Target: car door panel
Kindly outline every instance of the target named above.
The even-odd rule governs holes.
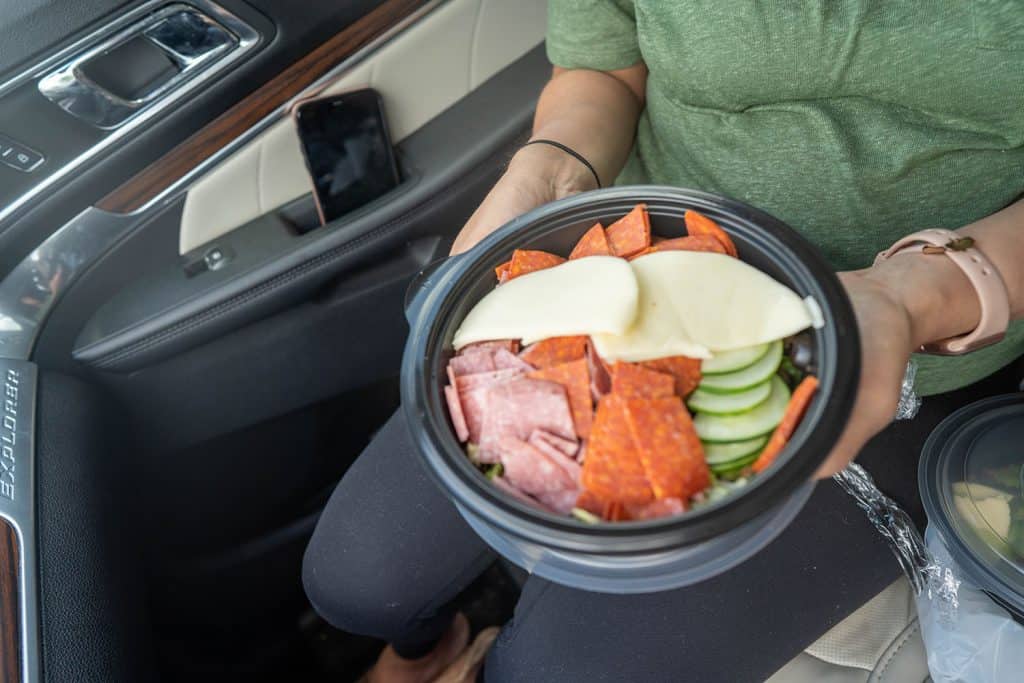
[[[364,440],[398,398],[393,387],[407,328],[402,311],[407,285],[423,267],[446,253],[456,232],[496,179],[529,128],[534,102],[551,69],[543,55],[544,0],[313,0],[306,2],[216,0],[260,31],[259,46],[175,108],[159,114],[0,220],[0,355],[39,368],[39,390],[23,396],[39,410],[30,421],[36,444],[21,466],[34,472],[39,517],[18,522],[16,555],[37,560],[38,588],[19,586],[28,606],[18,614],[39,623],[36,641],[23,640],[19,666],[37,656],[42,674],[28,680],[147,680],[160,666],[184,671],[187,665],[153,656],[153,637],[164,647],[183,627],[219,623],[235,631],[278,613],[257,600],[301,601],[296,563],[323,496],[344,466],[325,455],[323,433],[333,414],[353,418],[351,444]],[[286,111],[298,97],[365,84],[382,90],[406,180],[393,194],[327,226],[299,235],[314,216],[307,178]],[[103,135],[54,106],[27,123],[3,125],[41,146],[54,164]],[[108,4],[94,0],[55,25],[35,63],[144,3]],[[36,77],[24,51],[0,55],[0,68],[18,62]],[[212,247],[227,256],[216,268],[201,266]],[[37,108],[37,93],[26,87],[25,101]],[[11,113],[0,94],[0,124]]]
[[[33,644],[41,647],[45,680],[96,683],[157,680],[156,661],[141,560],[137,550],[138,529],[132,524],[125,493],[134,483],[121,476],[133,449],[125,438],[125,424],[107,395],[84,381],[54,372],[40,372],[38,377],[36,447],[36,467],[38,533],[39,629]],[[111,434],[122,435],[112,441]]]
[[[84,277],[60,302],[37,344],[37,358],[51,366],[82,370],[69,354],[73,345],[80,354],[105,348],[114,368],[93,364],[95,380],[114,390],[163,452],[300,407],[396,373],[406,330],[402,307],[407,284],[423,266],[446,252],[452,236],[502,170],[512,147],[528,126],[531,97],[535,97],[546,72],[543,56],[536,51],[508,70],[507,77],[532,90],[519,105],[501,80],[492,84],[504,92],[507,102],[486,87],[471,95],[480,107],[468,101],[434,120],[402,145],[404,159],[435,160],[435,165],[402,198],[311,241],[291,259],[269,259],[247,275],[213,271],[186,279],[179,262],[163,263],[154,254],[168,254],[176,211],[133,235],[108,256],[125,267],[101,264]],[[210,285],[185,308],[179,299],[168,298],[165,315],[145,317],[162,287],[133,289],[163,269],[185,286],[211,275]],[[246,229],[284,231],[280,224],[261,223],[228,234],[240,242],[224,242],[224,249],[244,249],[259,242],[247,236]],[[148,328],[129,325],[102,338],[103,320],[130,319],[133,309],[142,315]],[[456,130],[467,144],[463,149],[447,143]],[[504,104],[496,120],[484,115],[497,101]],[[95,304],[111,296],[109,308]],[[126,311],[113,311],[124,301]]]
[[[5,0],[0,5],[3,21],[0,25],[0,45],[4,46],[0,52],[0,82],[7,80],[8,75],[22,63],[31,61],[34,56],[50,49],[55,39],[76,35],[119,7],[128,4],[123,0],[79,0],[73,3],[62,0]]]
[[[476,93],[448,115],[442,116],[400,145],[400,156],[407,171],[406,180],[397,190],[354,215],[302,236],[293,235],[280,214],[272,212],[211,244],[229,257],[225,266],[189,278],[177,259],[164,259],[163,277],[151,275],[137,284],[122,286],[113,300],[101,307],[85,326],[73,351],[75,358],[104,370],[131,371],[201,342],[298,300],[334,274],[343,273],[349,265],[377,258],[379,253],[415,235],[430,234],[452,237],[461,217],[446,225],[438,224],[424,205],[465,182],[467,173],[517,138],[528,125],[533,103],[546,72],[543,55],[537,50],[483,92]]]
[[[514,5],[493,0],[455,0],[436,10],[351,70],[323,88],[323,96],[366,86],[376,88],[382,95],[392,138],[398,143],[541,42],[543,38],[546,2],[525,0]],[[295,129],[291,121],[283,120],[266,131],[232,158],[188,188],[182,221],[180,250],[184,254],[277,207],[309,193],[310,188]],[[224,191],[231,191],[236,200],[224,207]]]

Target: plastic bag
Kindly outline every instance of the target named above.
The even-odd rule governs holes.
[[[956,608],[950,611],[943,600],[932,596],[926,591],[917,595],[917,605],[922,634],[928,657],[929,669],[934,683],[966,682],[971,683],[998,683],[1024,680],[1024,628],[1012,619],[1008,612],[994,602],[991,598],[965,578],[958,581]],[[931,527],[925,533],[926,547],[936,565],[944,567],[951,575],[963,577],[963,573],[950,556],[938,535]]]
[[[854,498],[876,528],[886,539],[913,587],[932,680],[936,683],[999,683],[1024,680],[1024,628],[982,591],[963,578],[963,573],[949,555],[936,533],[929,527],[923,539],[908,516],[898,505],[879,490],[868,473],[856,463],[852,463],[835,477],[836,482]]]

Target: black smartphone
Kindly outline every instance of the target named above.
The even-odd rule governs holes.
[[[380,197],[396,187],[400,181],[399,170],[387,128],[380,94],[372,89],[363,89],[328,97],[301,101],[295,107],[293,113],[307,166],[313,180],[314,196],[321,223],[325,224]]]

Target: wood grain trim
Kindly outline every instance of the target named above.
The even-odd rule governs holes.
[[[20,547],[16,531],[6,520],[0,519],[0,683],[19,683],[21,679],[21,625],[19,603]]]
[[[346,28],[241,101],[97,203],[97,208],[116,213],[129,213],[142,207],[177,180],[304,90],[341,62],[387,31],[425,4],[429,0],[386,0],[375,9]]]

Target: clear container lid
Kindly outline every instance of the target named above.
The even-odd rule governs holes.
[[[1024,614],[1024,396],[1014,395],[997,397],[973,404],[947,418],[932,434],[925,446],[920,473],[921,492],[930,523],[936,525],[953,557],[975,583],[1020,616]]]

